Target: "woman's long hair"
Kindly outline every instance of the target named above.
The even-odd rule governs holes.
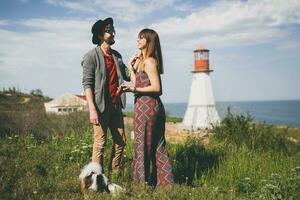
[[[143,55],[143,57],[142,61],[139,67],[143,72],[145,67],[144,60],[149,57],[153,57],[156,61],[157,63],[157,67],[159,74],[163,74],[163,63],[161,49],[159,37],[157,33],[154,30],[146,28],[146,29],[141,30],[139,34],[138,35],[139,38],[145,38],[146,40],[146,47],[145,55]]]

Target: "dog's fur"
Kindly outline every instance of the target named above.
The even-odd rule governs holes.
[[[101,191],[101,192],[105,191],[109,193],[117,193],[124,190],[123,189],[122,187],[116,184],[110,182],[106,176],[102,173],[102,169],[101,165],[95,162],[91,162],[83,168],[80,175],[79,174],[79,178],[81,181],[81,188],[84,189],[90,189],[94,191]]]

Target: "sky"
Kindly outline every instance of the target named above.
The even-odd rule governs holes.
[[[162,48],[165,72],[162,76],[163,93],[162,98],[164,102],[188,102],[194,62],[193,50],[199,47],[207,47],[210,51],[210,68],[215,70],[210,74],[215,101],[235,101],[280,100],[300,99],[300,4],[300,0],[197,0],[121,0],[83,0],[79,1],[63,0],[0,0],[0,88],[16,87],[24,92],[28,92],[33,89],[41,89],[45,95],[55,98],[67,92],[80,95],[83,91],[81,82],[82,78],[82,71],[81,62],[85,53],[96,46],[91,43],[91,27],[98,19],[113,18],[116,32],[114,49],[118,50],[122,55],[124,63],[137,51],[137,33],[144,28],[154,29],[159,35]],[[133,101],[133,96],[129,94],[129,102]]]

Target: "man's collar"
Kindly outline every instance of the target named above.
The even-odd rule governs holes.
[[[111,48],[107,48],[109,49],[105,51],[103,48],[102,49],[100,45],[99,47],[103,54],[103,56],[108,57],[110,57],[112,55],[111,50]]]

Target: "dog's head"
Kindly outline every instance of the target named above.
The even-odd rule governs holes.
[[[90,163],[84,167],[79,177],[79,178],[81,181],[81,188],[84,189],[90,189],[96,191],[107,191],[108,189],[108,181],[107,177],[103,174],[102,175],[102,170],[101,166],[98,163],[92,162]]]
[[[88,176],[81,179],[81,187],[84,189],[90,189],[96,191],[106,191],[108,190],[107,183],[107,179],[105,175],[104,174],[100,174],[100,175],[92,173],[92,174]]]

